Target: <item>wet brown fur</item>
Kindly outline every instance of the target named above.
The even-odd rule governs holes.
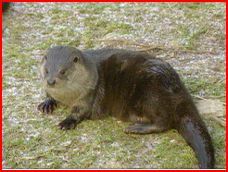
[[[115,117],[124,121],[129,121],[134,124],[130,126],[124,131],[128,133],[145,134],[165,131],[174,128],[183,136],[189,145],[193,148],[200,163],[200,168],[214,168],[214,152],[210,136],[204,123],[201,119],[190,95],[181,81],[178,75],[172,67],[166,62],[162,60],[145,53],[133,51],[114,49],[101,49],[99,50],[93,50],[83,51],[79,54],[85,63],[80,64],[87,70],[90,76],[84,78],[97,78],[91,83],[95,84],[89,88],[84,94],[76,96],[74,103],[69,105],[73,109],[72,114],[60,123],[60,127],[66,129],[74,128],[80,122],[85,119],[98,119],[110,115]],[[86,86],[86,82],[82,82],[86,72],[80,74],[80,81],[74,76],[74,82],[82,86]],[[56,97],[55,93],[47,90],[52,99]],[[72,90],[72,96],[74,92],[81,93],[75,86],[75,90]],[[66,100],[60,98],[58,101],[67,102]],[[43,105],[41,109],[49,108],[47,104],[44,108]],[[56,63],[53,57],[51,63]],[[56,92],[58,92],[58,87],[56,82]],[[69,57],[60,57],[64,59]],[[44,82],[47,80],[44,77]]]

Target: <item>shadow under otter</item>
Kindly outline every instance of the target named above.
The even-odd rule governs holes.
[[[74,128],[77,124],[86,119],[100,119],[108,115],[113,116],[124,121],[129,121],[133,124],[126,128],[124,132],[136,134],[146,134],[163,132],[172,129],[176,129],[193,149],[199,162],[199,168],[214,168],[214,151],[211,138],[204,123],[200,117],[190,95],[174,69],[166,62],[148,54],[134,51],[115,49],[105,49],[80,51],[72,47],[62,46],[58,46],[49,49],[46,56],[42,59],[41,66],[41,76],[44,87],[47,94],[47,99],[37,107],[42,112],[51,114],[59,102],[72,108],[72,113],[64,120],[59,125],[61,129],[69,129]]]

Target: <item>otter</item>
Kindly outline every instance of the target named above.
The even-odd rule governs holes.
[[[193,149],[199,162],[199,168],[214,168],[214,150],[211,138],[206,127],[197,110],[191,97],[176,71],[172,68],[170,64],[149,54],[135,51],[120,49],[110,49],[106,48],[95,50],[87,50],[81,51],[73,47],[65,46],[56,46],[48,50],[46,55],[42,59],[40,67],[42,81],[47,97],[45,101],[38,105],[38,110],[47,114],[52,113],[59,103],[69,106],[72,110],[71,114],[59,124],[60,129],[66,130],[75,128],[75,126],[84,120],[89,119],[100,119],[110,115],[124,121],[132,122],[123,132],[130,134],[146,134],[163,132],[172,129],[176,129]]]

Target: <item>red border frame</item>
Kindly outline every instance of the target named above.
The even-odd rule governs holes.
[[[9,0],[2,0],[2,2],[226,2],[226,0],[52,0],[54,1],[46,0],[40,0],[34,1],[36,0],[13,0],[15,1]]]
[[[15,1],[9,0],[1,0],[1,2],[223,2],[226,3],[226,17],[227,19],[228,12],[227,5],[227,1],[225,0],[163,0],[121,0],[123,1],[119,0],[52,0],[54,1],[46,0],[36,0],[38,1],[32,0],[13,0]],[[168,170],[170,169],[162,170],[157,169],[153,170],[148,170],[146,169],[142,171],[158,171],[162,172],[169,171],[203,171],[199,169],[193,170],[195,169],[191,169],[189,170],[187,169],[179,169],[181,170],[174,169]],[[61,170],[44,169],[41,171],[57,171],[61,172],[66,171],[99,171],[97,170],[92,170],[94,169],[88,170],[90,169],[82,170],[84,169],[79,169],[73,170],[75,169],[69,170],[71,169]],[[120,170],[114,169],[115,170],[107,169],[100,169],[103,171],[112,171],[116,172],[121,170],[126,171],[141,171],[141,169],[135,169],[128,170],[130,169],[124,170],[126,169],[118,169]],[[227,171],[227,158],[226,161],[226,169],[221,169],[203,170],[204,171]],[[2,169],[2,162],[0,166],[1,167],[0,171],[8,171],[12,172],[19,171],[17,170],[10,170]],[[0,70],[2,74],[2,57],[1,55],[1,57],[1,65]],[[228,101],[227,92],[227,85],[226,88],[226,102]],[[227,41],[227,34],[226,36],[226,51],[227,49],[228,48]],[[228,30],[227,26],[228,24],[226,19],[226,32],[226,34]],[[1,80],[0,78],[1,86],[1,91],[2,89],[2,75],[1,76]],[[1,48],[1,53],[2,51],[2,40],[0,44]],[[2,3],[0,5],[0,9],[2,12]],[[1,25],[1,38],[2,36],[2,23]],[[227,54],[228,56],[227,50],[226,52],[226,61],[227,63]],[[228,122],[226,120],[226,132],[227,130],[227,126]],[[227,84],[227,78],[228,80],[227,74],[226,76],[226,86]],[[35,169],[31,169],[33,170],[28,170],[31,171],[38,171]],[[228,71],[226,63],[226,74]],[[228,111],[228,110],[227,106],[226,109],[226,115]],[[2,98],[1,100],[1,110],[2,108]],[[1,24],[2,22],[2,13],[1,14]],[[2,141],[1,144],[1,153],[2,151]],[[0,117],[1,121],[2,121],[2,114]],[[227,149],[228,145],[226,143],[226,151]],[[2,129],[2,122],[1,124],[1,131]],[[2,153],[1,155],[1,162],[2,160]],[[2,137],[2,131],[1,133],[1,139]],[[226,133],[226,139],[227,137],[227,131]],[[20,171],[24,171],[26,170],[18,170]],[[2,91],[1,93],[1,98],[2,96]],[[226,158],[227,156],[227,151],[226,153]]]

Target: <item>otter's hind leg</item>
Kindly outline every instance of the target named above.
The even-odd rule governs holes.
[[[146,123],[137,123],[133,124],[127,127],[124,131],[125,133],[132,134],[144,134],[157,133],[162,132],[166,130],[167,130],[167,128],[163,126],[160,126],[156,124]]]

